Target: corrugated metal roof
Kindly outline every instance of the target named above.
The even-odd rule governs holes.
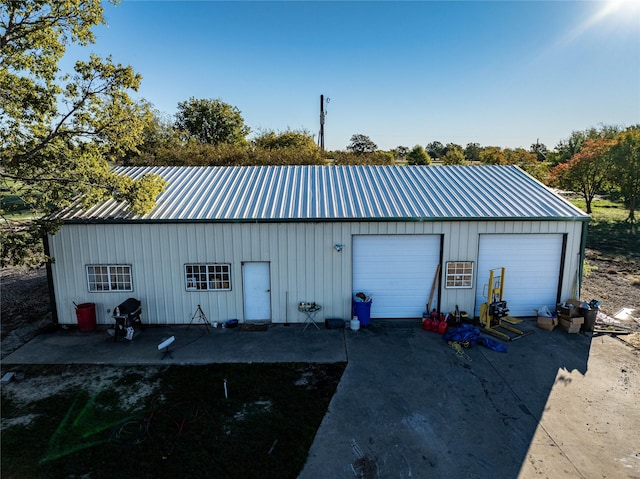
[[[119,167],[115,171],[136,178],[148,173],[158,174],[168,182],[166,191],[158,197],[156,206],[148,215],[133,215],[123,203],[111,199],[86,210],[76,206],[60,212],[53,217],[68,221],[328,221],[369,220],[396,221],[523,219],[551,220],[558,219],[587,220],[588,216],[516,166],[253,166],[249,167]]]

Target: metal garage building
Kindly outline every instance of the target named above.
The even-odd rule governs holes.
[[[199,304],[212,322],[236,318],[242,321],[300,322],[304,319],[296,308],[301,300],[322,305],[321,317],[350,318],[352,292],[363,291],[372,296],[371,318],[421,318],[438,264],[442,266],[436,294],[437,308],[448,312],[456,306],[478,316],[490,268],[506,267],[505,296],[513,316],[534,316],[535,308],[572,297],[579,288],[588,216],[515,166],[445,166],[439,167],[351,166],[267,166],[259,167],[150,167],[118,168],[119,172],[135,178],[151,172],[166,178],[168,186],[149,215],[135,216],[122,203],[111,200],[86,210],[77,205],[55,215],[65,222],[59,232],[47,238],[47,246],[54,261],[49,268],[58,323],[75,324],[74,303],[95,302],[98,323],[110,323],[109,310],[130,296],[142,300],[145,324],[187,324]]]

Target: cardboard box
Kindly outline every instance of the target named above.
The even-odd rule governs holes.
[[[582,316],[576,316],[578,317],[573,317],[572,316],[571,321],[573,325],[582,325],[584,322],[584,317]]]
[[[542,317],[538,317],[537,320],[537,327],[547,330],[551,331],[552,330],[558,325],[558,319],[556,318]]]
[[[584,317],[582,316],[577,316],[565,314],[560,314],[558,315],[559,319],[564,319],[571,322],[575,323],[580,324],[584,323]]]
[[[572,334],[574,333],[578,333],[584,321],[583,317],[572,318],[568,319],[564,317],[561,317],[559,323],[560,327],[565,331]]]
[[[564,302],[564,304],[567,306],[563,307],[560,305],[557,306],[557,309],[560,316],[564,315],[568,315],[571,317],[578,317],[580,313],[578,310],[583,301],[575,300],[571,299]]]

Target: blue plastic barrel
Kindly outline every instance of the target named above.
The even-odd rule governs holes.
[[[369,326],[370,322],[371,309],[372,301],[353,301],[352,308],[353,316],[357,316],[361,326],[364,327]]]

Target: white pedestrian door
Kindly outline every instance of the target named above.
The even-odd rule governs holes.
[[[245,321],[271,321],[270,266],[268,262],[245,262],[242,265],[244,308],[244,317]]]

